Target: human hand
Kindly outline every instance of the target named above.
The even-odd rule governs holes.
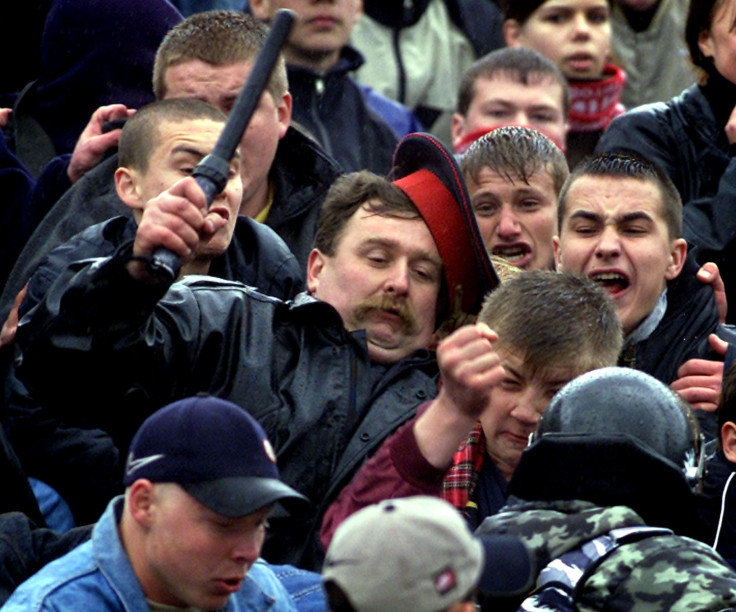
[[[685,362],[678,370],[678,378],[670,386],[675,391],[695,409],[710,411],[715,411],[720,398],[723,374],[724,363],[719,361],[700,359],[692,359]],[[711,347],[717,354],[725,356],[728,348],[728,343],[712,333],[708,339]]]
[[[135,109],[128,109],[125,105],[119,104],[100,106],[92,115],[90,120],[77,141],[66,173],[73,184],[101,161],[108,150],[117,145],[120,137],[121,129],[115,129],[108,132],[103,132],[103,124],[111,120],[128,118],[135,113]]]
[[[26,284],[20,292],[16,296],[10,311],[0,330],[0,349],[8,346],[13,343],[17,330],[19,319],[19,308],[27,293],[28,285]]]
[[[696,275],[699,281],[712,286],[713,291],[720,322],[725,324],[727,313],[727,298],[725,290],[725,286],[718,267],[714,262],[707,262],[699,269]]]
[[[732,111],[725,127],[725,131],[729,144],[733,144],[736,143],[736,106]]]
[[[488,404],[489,396],[493,388],[504,376],[504,371],[493,345],[499,338],[485,323],[477,323],[460,328],[441,342],[437,350],[437,359],[441,374],[442,385],[438,398],[446,407],[474,420],[478,418]]]
[[[7,125],[10,116],[13,110],[9,108],[0,108],[0,128],[4,127]]]
[[[133,246],[133,257],[138,258],[149,258],[159,248],[166,248],[186,261],[191,259],[200,243],[208,240],[227,223],[226,219],[216,212],[208,211],[206,196],[193,177],[185,177],[154,198],[148,201],[144,207]],[[129,273],[141,280],[147,280],[148,274],[142,262],[134,260],[128,266]]]

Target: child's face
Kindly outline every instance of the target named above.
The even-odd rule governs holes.
[[[568,79],[581,79],[590,80],[602,78],[605,62],[609,59],[611,32],[608,0],[547,0],[522,24],[512,18],[505,22],[506,43],[510,46],[519,46],[534,49],[554,61]]]

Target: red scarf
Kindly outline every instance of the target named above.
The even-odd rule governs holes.
[[[468,504],[471,495],[475,488],[482,467],[486,449],[486,443],[480,422],[478,422],[464,443],[454,455],[452,466],[445,476],[443,483],[442,498],[459,510],[464,511]]]
[[[570,103],[569,119],[571,132],[597,131],[605,129],[613,118],[623,113],[626,109],[619,101],[626,78],[625,72],[619,67],[612,64],[607,64],[604,68],[604,78],[600,80],[590,81],[579,80],[569,81]]]

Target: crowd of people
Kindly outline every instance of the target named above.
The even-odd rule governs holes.
[[[5,388],[0,413],[0,606],[7,611],[71,609],[75,604],[103,610],[443,611],[496,610],[736,610],[736,515],[732,512],[736,466],[736,317],[728,310],[736,295],[736,208],[730,179],[736,136],[736,0],[268,0],[202,2],[47,0],[36,3],[23,25],[33,46],[0,89],[0,195],[3,207],[0,313],[0,368]],[[270,21],[283,9],[294,11],[294,22],[264,89],[230,160],[215,146],[268,38]],[[202,187],[202,174],[222,180],[210,198]],[[178,265],[161,269],[162,250]]]

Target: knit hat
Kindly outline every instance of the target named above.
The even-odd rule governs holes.
[[[524,593],[536,575],[533,571],[529,553],[521,541],[510,536],[493,536],[473,537],[460,513],[446,502],[436,497],[417,496],[387,500],[362,509],[345,520],[336,531],[327,552],[323,570],[323,582],[334,582],[345,594],[357,612],[437,612],[466,599],[477,589],[496,596]]]
[[[494,289],[499,283],[478,228],[465,183],[455,157],[439,141],[429,134],[417,133],[405,136],[399,143],[394,154],[391,179],[413,202],[429,229],[442,259],[449,295],[449,306],[452,311],[457,305],[465,314],[477,314],[486,294]]]
[[[205,395],[200,395],[175,402],[157,411],[144,421],[131,444],[123,481],[126,487],[138,479],[178,484],[202,504],[219,514],[229,517],[245,516],[276,502],[295,510],[308,504],[306,498],[280,480],[275,453],[262,428],[244,409],[228,401]]]

